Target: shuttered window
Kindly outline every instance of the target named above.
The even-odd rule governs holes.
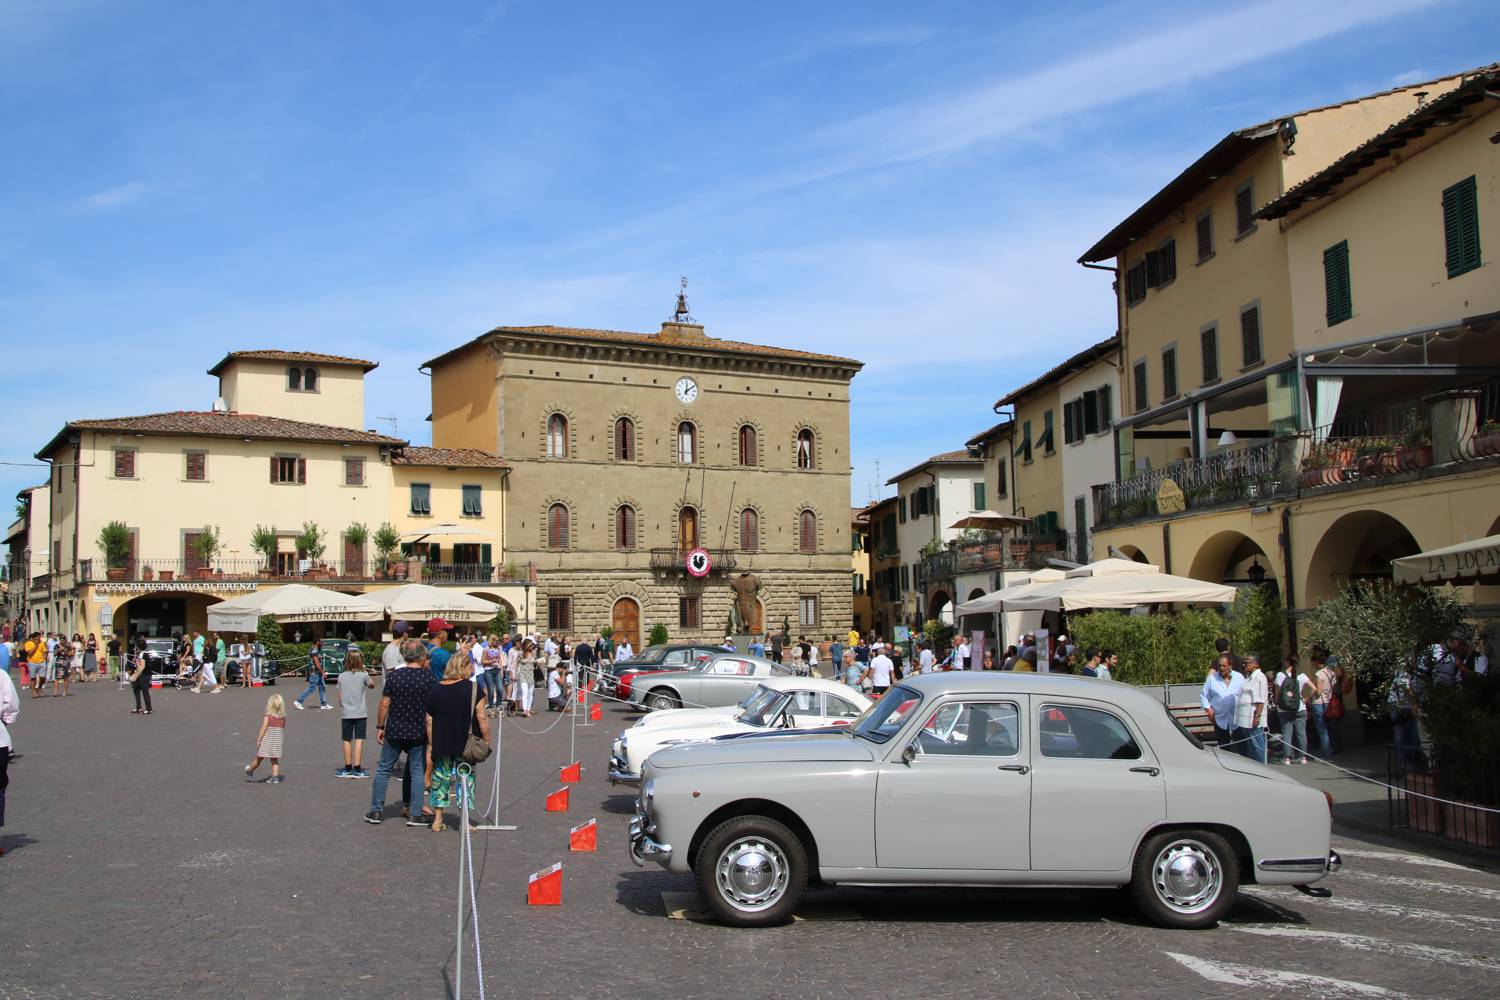
[[[628,417],[619,417],[615,423],[615,458],[619,461],[634,461],[636,452],[635,445],[635,428],[632,420]]]
[[[1126,271],[1126,298],[1127,306],[1133,306],[1144,300],[1147,290],[1147,263],[1143,259]]]
[[[628,504],[617,507],[616,516],[615,534],[616,548],[626,550],[635,548],[636,542],[636,511]]]
[[[985,483],[976,481],[973,485],[973,508],[977,511],[982,511],[986,509],[985,502]]]
[[[1176,348],[1168,348],[1162,351],[1162,359],[1163,399],[1170,399],[1178,395],[1177,383]]]
[[[1251,181],[1246,181],[1235,191],[1235,203],[1237,235],[1243,235],[1254,228],[1254,209],[1253,186]]]
[[[1197,249],[1197,260],[1201,263],[1214,255],[1212,217],[1211,211],[1205,211],[1196,218],[1195,228]]]
[[[547,544],[549,549],[567,549],[569,542],[569,512],[567,506],[561,503],[555,503],[549,507],[547,521]]]
[[[1447,277],[1452,278],[1481,266],[1481,251],[1479,233],[1476,180],[1473,175],[1443,191],[1442,198],[1446,252]]]
[[[1075,400],[1066,402],[1063,406],[1064,440],[1065,444],[1072,444],[1079,438],[1075,433],[1075,427],[1074,414],[1081,401]]]
[[[479,517],[483,515],[482,504],[482,488],[478,485],[466,485],[461,486],[462,496],[462,507],[461,512],[463,516],[472,517]]]
[[[756,428],[746,423],[740,427],[738,433],[738,465],[752,467],[758,465],[758,445]]]
[[[747,507],[740,514],[740,548],[745,551],[753,552],[759,550],[759,517],[757,511]]]
[[[285,484],[306,484],[306,460],[296,456],[272,456],[270,460],[270,479],[272,483]]]
[[[1146,283],[1148,287],[1155,288],[1167,285],[1175,279],[1176,269],[1175,240],[1167,240],[1158,250],[1148,252],[1145,259],[1146,271]]]
[[[1025,420],[1023,424],[1022,438],[1015,451],[1015,455],[1021,457],[1024,463],[1030,463],[1032,459],[1032,449],[1031,420]]]
[[[569,433],[567,417],[560,413],[554,413],[549,416],[547,426],[547,457],[552,458],[564,458],[568,457]]]
[[[431,515],[431,509],[430,484],[413,484],[409,486],[410,513],[414,515]]]
[[[1104,385],[1095,390],[1098,419],[1097,427],[1090,433],[1101,432],[1112,426],[1112,409],[1111,404],[1112,390],[1109,385]]]
[[[1036,441],[1036,446],[1042,449],[1045,454],[1052,454],[1055,450],[1053,431],[1053,412],[1049,409],[1043,415],[1043,431]]]
[[[548,625],[551,630],[564,631],[571,630],[573,626],[571,597],[549,597],[547,605],[548,609]]]
[[[997,497],[1003,498],[1008,496],[1008,480],[1007,476],[1008,468],[1008,462],[1004,459],[1000,459],[997,463]]]
[[[1263,350],[1261,328],[1258,306],[1250,306],[1241,311],[1240,318],[1243,365],[1247,367],[1260,363],[1263,359]]]
[[[898,506],[899,522],[903,524],[907,522],[908,516],[908,508],[907,499],[904,495],[898,498]]]
[[[799,551],[803,553],[815,553],[817,549],[817,521],[816,514],[810,510],[803,510],[799,516],[799,529],[798,533]]]
[[[701,597],[696,595],[679,597],[679,620],[678,624],[680,628],[699,628],[701,620]]]
[[[365,459],[361,458],[345,458],[344,463],[344,481],[346,486],[364,486]]]
[[[1146,361],[1143,359],[1136,362],[1133,369],[1134,406],[1135,412],[1145,411],[1149,407],[1148,392],[1148,378]]]
[[[201,451],[190,451],[185,453],[185,479],[189,481],[206,481],[206,453]]]
[[[1202,364],[1202,383],[1207,384],[1217,381],[1220,376],[1219,370],[1217,328],[1212,325],[1203,329],[1200,333]]]
[[[114,454],[114,478],[135,478],[135,469],[136,451],[132,449],[115,449]]]
[[[1349,255],[1347,240],[1326,249],[1323,255],[1327,323],[1330,327],[1352,318],[1352,292],[1349,269]]]

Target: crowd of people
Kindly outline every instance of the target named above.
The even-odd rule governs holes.
[[[50,694],[55,697],[67,697],[71,683],[92,682],[109,676],[112,664],[117,664],[119,646],[114,639],[102,645],[95,633],[89,635],[36,631],[27,634],[19,622],[6,622],[0,629],[0,669],[9,669],[13,662],[23,673],[23,685],[30,688],[32,698],[44,697],[50,684]]]

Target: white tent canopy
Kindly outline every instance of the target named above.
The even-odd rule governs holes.
[[[476,527],[449,522],[442,522],[402,532],[400,538],[405,542],[419,542],[428,538],[439,537],[475,537],[478,533]]]
[[[1029,576],[1016,579],[1008,586],[957,605],[955,611],[958,616],[993,614],[1009,609],[1004,605],[1007,601],[1029,594],[1042,585],[1062,581],[1065,575],[1063,571],[1048,568],[1036,571]]]
[[[379,621],[385,619],[386,611],[384,606],[367,598],[300,584],[289,584],[262,589],[250,594],[221,602],[208,607],[208,629],[216,631],[254,633],[260,616],[271,616],[278,622]]]
[[[1492,535],[1394,560],[1392,564],[1394,581],[1399,584],[1436,583],[1467,584],[1471,583],[1500,584],[1500,535]]]
[[[1004,611],[1072,611],[1090,609],[1127,609],[1149,604],[1174,603],[1188,604],[1207,603],[1227,604],[1234,600],[1236,589],[1231,586],[1167,574],[1144,573],[1069,578],[1059,582],[1027,586],[1026,592],[1002,601]]]
[[[459,621],[488,621],[494,617],[499,607],[497,603],[459,591],[416,583],[374,592],[367,596],[382,605],[393,619],[405,619],[411,621],[424,621],[435,618]]]
[[[1160,568],[1154,565],[1118,557],[1109,557],[1071,569],[1065,574],[1069,578],[1081,578],[1126,575],[1160,574]]]

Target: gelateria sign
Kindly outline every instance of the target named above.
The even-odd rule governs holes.
[[[163,592],[217,594],[236,592],[253,592],[260,586],[254,582],[170,581],[153,581],[149,582],[112,582],[95,584],[92,590],[97,599],[102,600],[105,594],[129,594],[134,595]]]

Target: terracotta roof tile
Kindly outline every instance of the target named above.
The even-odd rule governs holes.
[[[848,366],[862,367],[864,363],[849,358],[785,348],[725,340],[705,336],[701,339],[678,339],[665,336],[661,333],[648,334],[624,331],[542,325],[534,326],[498,327],[481,336],[427,362],[421,367],[428,367],[489,337],[509,333],[528,334],[571,339],[626,343],[649,347],[749,355],[811,361]]]
[[[935,455],[887,480],[887,485],[892,485],[905,478],[931,465],[946,464],[963,464],[982,465],[984,460],[971,454],[964,448]]]
[[[1030,394],[1034,391],[1084,368],[1110,353],[1118,349],[1120,342],[1118,336],[1112,336],[1079,352],[1043,374],[1003,397],[994,404],[996,409],[1009,404]]]
[[[450,449],[427,447],[407,446],[392,456],[393,465],[437,467],[492,468],[500,469],[509,468],[508,464],[497,454],[476,449]]]
[[[308,363],[336,366],[360,367],[366,373],[378,367],[378,362],[316,352],[289,351],[271,349],[232,351],[208,371],[208,375],[217,375],[233,360],[261,360],[281,362]]]
[[[196,411],[177,411],[138,416],[70,421],[38,454],[38,458],[51,453],[69,430],[88,430],[155,435],[170,435],[382,445],[396,447],[405,445],[406,441],[373,432],[236,412]]]

